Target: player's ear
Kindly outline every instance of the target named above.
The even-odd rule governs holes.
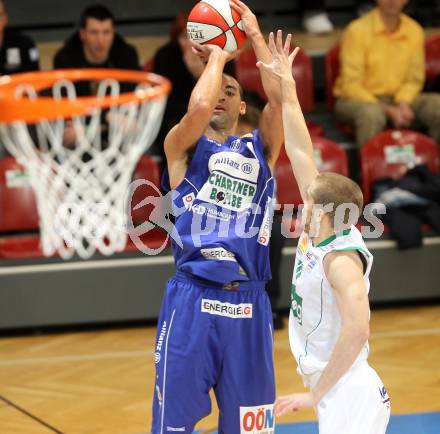
[[[240,115],[242,115],[246,114],[246,103],[245,101],[241,101],[240,104],[240,112],[239,110]]]
[[[319,206],[317,207],[316,216],[316,222],[320,227],[322,222],[325,219],[326,215],[325,211],[323,210],[321,206]]]
[[[318,208],[317,219],[320,224],[321,224],[324,219],[326,218],[327,214],[322,207],[320,207]]]
[[[85,37],[85,30],[84,28],[80,28],[79,32],[80,40],[83,41],[84,41]]]

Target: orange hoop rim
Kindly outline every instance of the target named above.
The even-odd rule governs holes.
[[[21,121],[28,123],[34,123],[43,120],[51,120],[89,114],[94,108],[106,108],[131,103],[141,104],[146,101],[151,101],[168,95],[171,90],[171,84],[169,80],[157,74],[140,71],[115,69],[97,69],[69,69],[21,73],[10,76],[4,76],[0,78],[0,123],[10,123]],[[123,93],[116,96],[97,97],[93,96],[78,96],[74,99],[65,98],[57,99],[47,96],[39,96],[35,99],[23,98],[17,98],[15,91],[19,85],[30,85],[36,91],[49,88],[55,83],[61,80],[67,80],[74,83],[80,81],[106,80],[111,79],[121,82],[130,82],[140,84],[149,84],[149,89]]]

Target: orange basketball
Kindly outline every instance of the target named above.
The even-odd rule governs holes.
[[[241,17],[230,5],[228,0],[202,0],[194,6],[189,15],[187,26],[188,37],[196,42],[203,44],[214,44],[229,52],[232,52],[242,47],[246,39],[246,35],[243,28]]]

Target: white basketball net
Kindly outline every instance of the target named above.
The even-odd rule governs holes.
[[[20,120],[10,124],[0,124],[0,134],[7,149],[25,168],[29,175],[29,181],[36,194],[40,222],[42,251],[47,257],[57,253],[64,259],[70,259],[75,253],[83,259],[89,258],[97,251],[107,256],[124,249],[127,241],[126,221],[127,211],[124,200],[135,167],[140,157],[151,145],[158,133],[166,102],[166,95],[155,99],[112,106],[108,109],[95,108],[85,116],[74,116],[68,121],[62,118],[52,121],[44,120],[31,126]],[[62,80],[53,85],[53,95],[55,99],[65,96],[70,99],[76,99],[76,91],[73,82]],[[101,98],[106,95],[119,96],[120,85],[115,79],[100,80],[96,97]],[[38,98],[32,86],[20,85],[16,90],[16,97]],[[139,85],[136,91],[148,91],[147,85]]]

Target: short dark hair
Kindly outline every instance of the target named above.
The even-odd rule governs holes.
[[[256,107],[252,105],[247,105],[245,114],[241,115],[239,119],[239,122],[249,124],[253,129],[257,129],[259,126],[261,114],[261,111]]]
[[[224,76],[232,78],[237,84],[238,85],[238,89],[240,97],[243,102],[244,99],[244,93],[243,89],[241,85],[235,77],[230,74],[226,73],[223,73]]]
[[[113,13],[106,7],[100,4],[95,4],[88,7],[82,12],[80,22],[80,27],[85,28],[87,24],[87,19],[92,18],[100,21],[104,21],[110,19],[113,25],[115,20]]]

